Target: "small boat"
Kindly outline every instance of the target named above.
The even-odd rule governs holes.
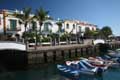
[[[120,53],[120,48],[119,48],[115,50],[117,53]]]
[[[83,59],[90,63],[92,66],[99,67],[103,69],[103,70],[107,70],[109,65],[108,64],[110,63],[107,63],[103,60],[101,60],[97,58],[93,57],[88,57],[90,58],[81,58]]]
[[[97,74],[101,75],[103,73],[103,69],[102,69],[99,67],[92,66],[87,62],[84,60],[80,60],[78,64],[74,64],[72,61],[70,65],[57,65],[58,70],[62,72],[67,74],[71,74],[75,76],[77,76],[81,74],[95,75],[99,75]]]
[[[98,58],[105,61],[105,62],[110,63],[109,67],[112,68],[120,68],[120,60],[119,62],[120,59],[118,58],[113,58],[107,55],[105,55],[101,57],[96,57]]]
[[[111,62],[106,62],[105,60],[97,59],[99,58],[90,59],[89,57],[88,62],[93,66],[94,66],[102,68],[104,71],[108,69],[108,68],[111,64]]]
[[[120,58],[120,53],[118,51],[108,50],[108,55],[113,58]]]

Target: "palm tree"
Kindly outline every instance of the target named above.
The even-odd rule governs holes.
[[[70,41],[70,39],[72,34],[73,28],[69,33],[65,31],[64,34],[64,35],[66,38],[66,43],[69,44],[70,44],[71,39]]]
[[[62,31],[61,32],[62,25],[62,21],[59,21],[55,24],[57,24],[59,28],[58,29],[59,38],[58,36],[59,40],[58,38],[58,44],[60,44],[60,34]]]
[[[43,23],[48,17],[47,18],[48,14],[48,11],[46,11],[42,8],[40,6],[40,8],[36,10],[35,18],[39,21],[39,25],[40,29],[39,27],[40,34],[41,36],[41,27]],[[40,42],[41,42],[41,41],[40,40]],[[37,46],[37,43],[36,44]]]
[[[24,35],[25,33],[24,38],[26,41],[26,36],[25,38],[26,33],[26,29],[28,24],[31,19],[30,17],[31,9],[32,8],[24,8],[23,11],[23,13],[15,13],[14,15],[21,20],[22,20],[22,24],[24,24],[25,30],[25,31]]]

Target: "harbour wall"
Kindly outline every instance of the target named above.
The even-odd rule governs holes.
[[[36,49],[38,50],[33,49],[29,49],[28,51],[13,50],[0,50],[0,72],[2,67],[3,70],[3,67],[9,69],[14,69],[18,68],[21,69],[26,68],[30,65],[40,65],[44,64],[60,62],[62,61],[74,59],[80,59],[78,58],[83,57],[94,56],[99,55],[99,53],[108,49],[108,47],[104,46],[96,45],[98,46],[90,45],[84,45],[78,44],[75,44],[71,45],[64,45],[56,46],[40,47]],[[118,43],[110,43],[112,44],[108,44],[109,48],[109,49],[113,49],[120,48],[120,44]]]
[[[68,60],[76,58],[75,59],[82,57],[95,56],[100,54],[103,53],[101,52],[106,53],[108,49],[113,49],[120,48],[120,44],[116,43],[110,43],[112,44],[96,45],[98,46],[90,45],[79,45],[81,44],[74,45],[60,46],[56,46],[55,48],[55,46],[51,48],[50,47],[48,48],[46,47],[35,50],[29,50],[28,53],[28,63],[29,65],[34,64],[48,63],[52,62],[56,62]]]

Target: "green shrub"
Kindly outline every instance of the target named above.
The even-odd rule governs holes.
[[[50,37],[45,37],[40,41],[45,42],[50,42]]]

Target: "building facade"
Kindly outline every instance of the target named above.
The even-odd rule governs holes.
[[[59,33],[59,29],[61,29],[62,32],[65,32],[73,34],[81,33],[83,35],[85,31],[86,28],[90,28],[88,29],[93,30],[95,31],[97,26],[93,24],[88,23],[76,20],[64,20],[62,21],[62,25],[61,27],[57,25],[57,22],[60,22],[57,20],[48,20],[44,21],[42,26],[41,27],[41,31],[43,35],[47,36],[49,34],[53,33],[57,34]],[[13,11],[9,10],[1,10],[0,13],[0,34],[12,34],[10,35],[15,36],[17,34],[21,36],[22,36],[25,30],[24,24],[22,24],[21,20],[13,15],[14,13],[19,12],[21,14],[24,12],[20,11],[16,11],[18,10]],[[32,30],[35,25],[37,27],[37,31],[39,31],[40,27],[39,25],[39,21],[35,20],[33,21],[35,22],[32,21],[28,23],[27,27],[27,31]],[[34,14],[31,14],[31,16],[34,16]]]
[[[91,24],[83,21],[73,20],[64,20],[64,24],[63,22],[65,31],[66,32],[74,34],[81,33],[83,36],[84,34],[84,33],[87,27],[88,28],[90,29],[88,30],[95,31],[96,31],[97,25]]]

